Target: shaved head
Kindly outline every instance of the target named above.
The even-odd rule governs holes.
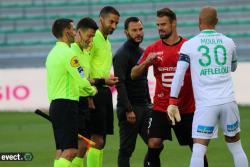
[[[217,12],[215,8],[211,6],[206,6],[202,8],[199,15],[199,19],[200,25],[207,26],[209,27],[207,28],[212,27],[214,28],[218,21],[217,14]]]

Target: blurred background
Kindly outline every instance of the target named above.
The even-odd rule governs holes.
[[[0,0],[0,99],[0,110],[14,111],[19,110],[33,110],[36,108],[48,108],[46,88],[46,77],[44,67],[45,61],[49,51],[52,48],[56,41],[51,32],[51,27],[54,20],[58,18],[70,18],[74,20],[76,25],[79,19],[87,16],[94,18],[98,23],[98,17],[100,9],[106,5],[111,5],[118,9],[121,15],[120,22],[117,29],[110,37],[114,54],[126,39],[123,32],[124,20],[130,16],[137,16],[143,21],[145,36],[142,45],[144,48],[151,43],[159,38],[155,22],[156,16],[156,10],[165,7],[169,7],[175,11],[177,15],[177,20],[178,32],[182,37],[190,38],[199,33],[198,24],[198,14],[202,6],[207,5],[211,5],[216,7],[218,11],[219,23],[216,30],[225,34],[234,39],[237,46],[239,65],[238,71],[233,75],[234,79],[236,96],[239,103],[245,105],[250,105],[250,92],[249,88],[250,82],[250,77],[247,77],[250,70],[250,66],[249,62],[250,58],[250,0]],[[151,72],[149,77],[151,94],[153,97],[154,89],[154,78]],[[114,95],[114,104],[116,104],[116,91],[113,91]]]
[[[48,52],[52,48],[56,41],[51,32],[51,26],[54,20],[61,17],[74,19],[76,25],[78,20],[86,16],[94,18],[98,23],[98,17],[100,9],[104,6],[111,5],[118,9],[121,15],[120,22],[117,29],[110,37],[110,39],[114,53],[126,39],[123,30],[124,20],[130,16],[138,16],[143,22],[145,35],[142,45],[144,48],[155,40],[159,39],[157,29],[155,24],[156,10],[165,7],[169,7],[175,11],[177,15],[177,22],[178,32],[182,37],[190,38],[199,33],[198,24],[198,14],[202,6],[207,5],[211,5],[216,7],[218,12],[219,22],[216,30],[223,33],[232,38],[236,42],[239,63],[237,71],[233,74],[234,85],[237,101],[241,107],[242,141],[249,158],[250,144],[249,126],[250,96],[250,76],[249,78],[250,64],[250,0],[0,0],[0,144],[0,152],[21,151],[31,151],[34,155],[34,161],[25,163],[9,162],[0,162],[0,167],[46,167],[52,166],[54,147],[52,132],[49,123],[31,113],[27,113],[29,111],[33,112],[37,108],[47,110],[49,104],[47,98],[46,81],[46,77],[44,65]],[[175,141],[162,154],[163,164],[174,167],[187,166],[191,155],[188,148],[181,149]],[[212,167],[231,167],[233,164],[229,153],[224,153],[228,151],[223,142],[223,138],[220,138],[216,145],[212,143],[211,148],[208,153],[208,157]],[[116,158],[118,147],[118,132],[116,122],[115,124],[115,135],[107,139],[107,147],[104,159],[104,167],[109,167],[116,166]],[[138,139],[138,146],[132,160],[132,167],[142,166],[143,156],[146,150],[145,145]],[[153,97],[154,92],[154,78],[151,71],[149,75],[150,92]],[[116,103],[116,91],[113,89],[114,101],[114,108]],[[25,113],[16,113],[20,111]]]

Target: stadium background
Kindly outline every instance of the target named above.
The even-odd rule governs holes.
[[[241,107],[242,125],[242,141],[248,156],[250,155],[250,137],[249,133],[250,129],[249,120],[250,91],[249,87],[250,83],[249,71],[250,71],[250,0],[87,0],[0,0],[0,152],[19,151],[29,151],[34,153],[34,160],[31,162],[0,162],[0,166],[13,167],[32,166],[49,166],[52,162],[54,146],[50,125],[46,121],[39,118],[32,113],[26,113],[28,111],[33,111],[37,108],[48,109],[48,104],[46,90],[46,83],[44,67],[45,58],[55,42],[54,38],[50,32],[52,22],[57,18],[62,17],[74,19],[76,24],[79,19],[85,16],[93,17],[98,22],[98,14],[100,9],[106,5],[111,5],[115,7],[120,11],[121,17],[117,30],[110,37],[114,53],[125,40],[123,32],[123,23],[126,18],[130,16],[138,16],[143,20],[145,36],[142,46],[146,46],[158,38],[158,34],[155,24],[155,10],[167,6],[176,11],[178,24],[178,32],[184,37],[190,38],[199,32],[198,27],[198,13],[201,6],[208,5],[214,5],[218,10],[218,16],[220,20],[217,30],[226,34],[234,40],[238,48],[239,62],[239,67],[237,71],[233,76],[234,84],[237,100],[244,107]],[[175,148],[177,145],[176,141],[168,144],[168,149],[163,152],[163,164],[169,164],[169,166],[187,166],[190,156],[188,148]],[[222,138],[217,142],[213,142],[209,150],[208,155],[213,167],[233,166],[230,155],[226,153],[222,155],[222,151],[227,151]],[[107,149],[107,153],[104,158],[104,167],[108,167],[115,166],[118,143],[117,125],[115,128],[115,136],[108,138]],[[146,148],[139,139],[138,148],[132,161],[132,167],[142,166],[141,164]],[[153,93],[154,87],[154,80],[151,72],[149,77],[150,83],[151,93]],[[25,113],[17,113],[14,111],[21,111]],[[113,90],[115,100],[116,91]],[[181,157],[181,161],[177,159]]]

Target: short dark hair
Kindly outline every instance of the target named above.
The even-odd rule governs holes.
[[[98,27],[96,23],[92,18],[88,17],[85,17],[81,19],[77,24],[77,30],[80,29],[90,29],[88,28],[96,30],[98,29]]]
[[[64,18],[60,18],[60,19],[55,20],[52,26],[52,31],[53,35],[57,38],[59,38],[63,36],[63,30],[67,28],[70,28],[71,27],[70,23],[73,23],[73,20]]]
[[[175,12],[174,12],[169,8],[165,7],[167,8],[163,8],[157,11],[157,17],[161,17],[166,16],[169,18],[170,22],[173,22],[171,21],[176,20],[176,16]]]
[[[119,14],[118,10],[111,6],[106,6],[102,8],[100,12],[99,16],[103,17],[108,14],[113,14],[119,16],[121,15]]]
[[[132,22],[137,22],[142,21],[137,17],[129,17],[125,20],[124,25],[124,29],[127,30],[129,26],[129,23]]]

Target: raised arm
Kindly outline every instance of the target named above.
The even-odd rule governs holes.
[[[145,52],[139,61],[138,60],[138,65],[134,66],[131,71],[131,78],[134,79],[140,76],[147,71],[148,67],[152,65],[157,57],[157,54],[153,52],[152,52],[148,54],[145,54]]]

